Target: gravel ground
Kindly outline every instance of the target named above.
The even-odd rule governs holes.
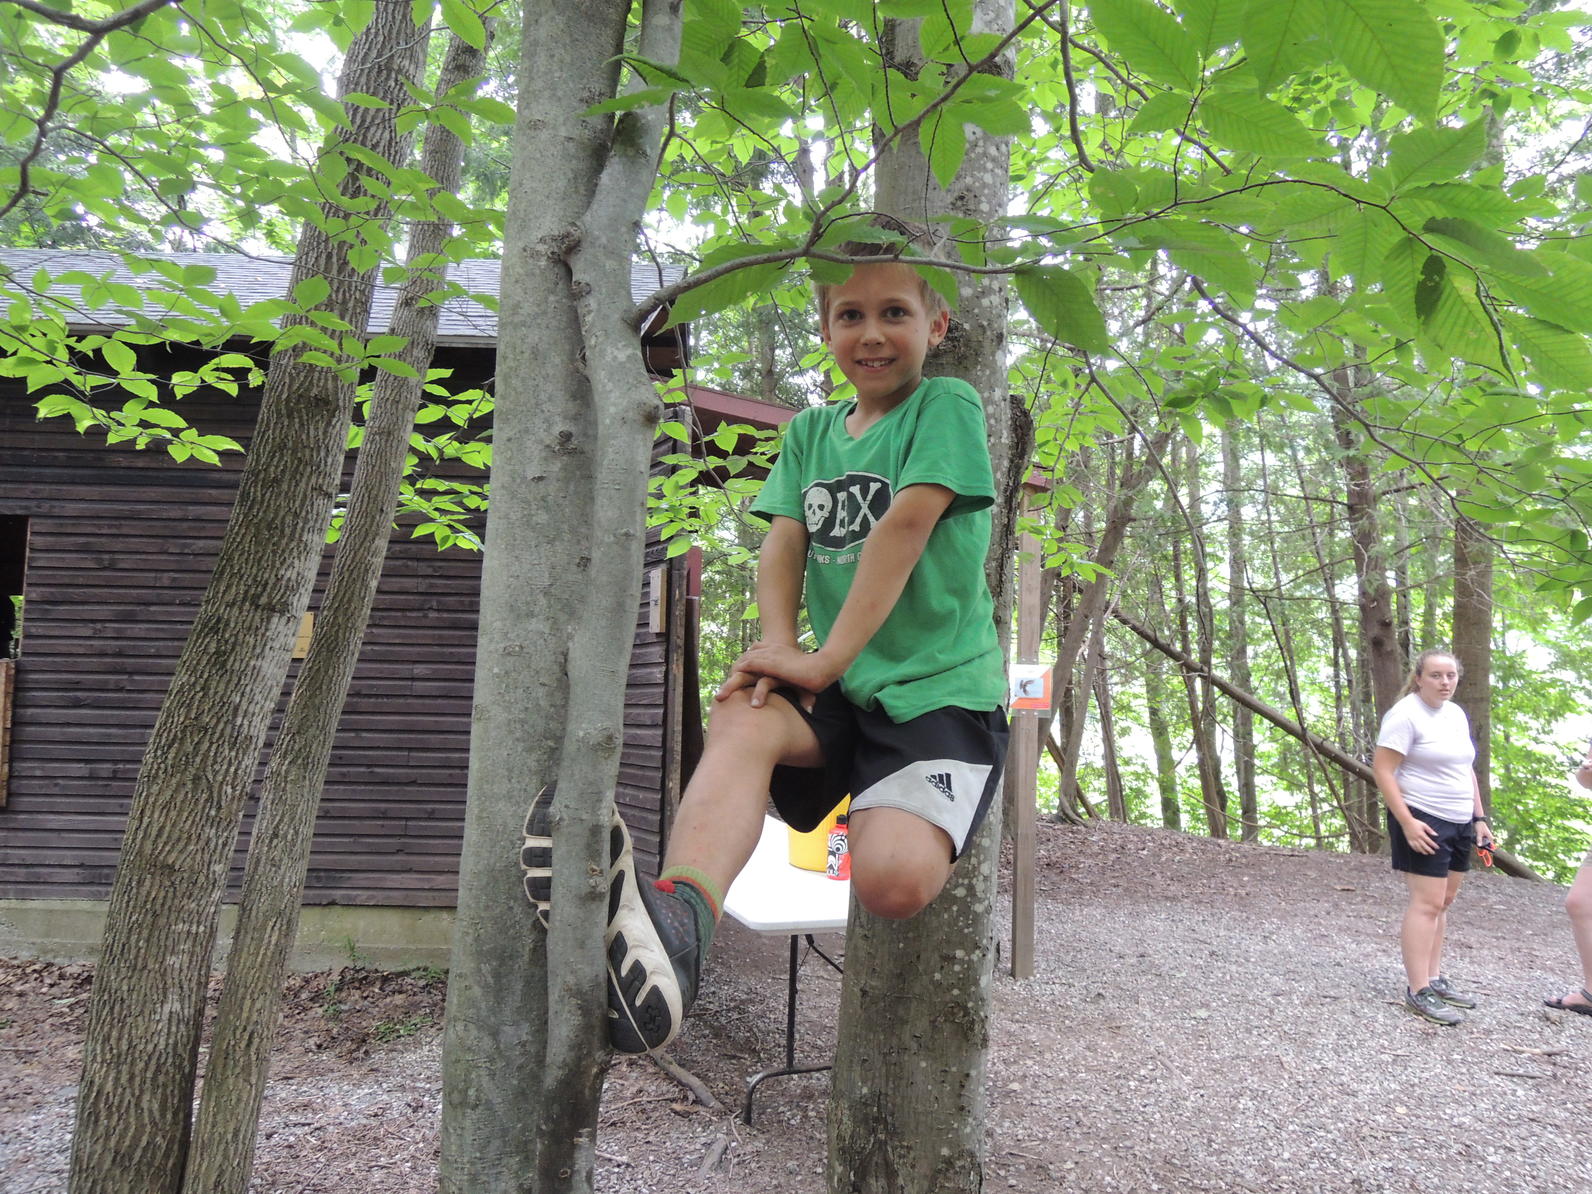
[[[1528,1194],[1592,1193],[1592,1019],[1544,1009],[1541,998],[1567,989],[1574,961],[1560,890],[1480,874],[1466,885],[1451,915],[1448,973],[1482,1002],[1459,1029],[1436,1028],[1403,1013],[1395,939],[1403,892],[1384,860],[1235,845],[1117,824],[1078,829],[1041,825],[1036,977],[998,980],[989,1073],[990,1103],[986,1189],[1028,1191],[1478,1192]],[[758,1091],[755,1127],[735,1120],[747,1076],[781,1062],[786,944],[728,923],[721,932],[702,999],[672,1058],[703,1082],[719,1106],[705,1108],[650,1060],[623,1059],[610,1072],[599,1142],[599,1191],[806,1194],[821,1192],[827,1074],[775,1079]],[[347,971],[295,979],[265,1112],[254,1187],[256,1194],[418,1194],[435,1189],[440,982]],[[13,1194],[61,1191],[88,974],[83,968],[0,963],[0,1189]],[[799,1061],[827,1061],[840,980],[815,958],[803,965]]]

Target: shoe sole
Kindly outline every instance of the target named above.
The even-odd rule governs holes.
[[[628,831],[616,812],[610,833],[609,904],[605,943],[611,1045],[623,1053],[644,1053],[663,1048],[677,1035],[683,1020],[683,1003],[676,975],[639,893]],[[520,857],[525,894],[543,928],[549,928],[552,868],[550,813],[553,790],[550,785],[538,793],[528,811]]]
[[[1453,1019],[1441,1018],[1407,1002],[1404,1005],[1406,1011],[1430,1023],[1445,1027],[1454,1027],[1463,1022],[1463,1017],[1457,1017]]]
[[[544,929],[549,927],[551,889],[552,844],[550,826],[550,811],[553,789],[550,785],[540,791],[528,811],[520,857],[525,893]],[[610,882],[627,844],[623,824],[616,813],[610,832]]]

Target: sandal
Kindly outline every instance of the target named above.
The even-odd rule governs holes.
[[[1560,998],[1549,998],[1544,1000],[1545,1006],[1558,1010],[1567,1011],[1582,1015],[1592,1016],[1592,991],[1582,988],[1579,993],[1588,1002],[1582,1003],[1572,1003]]]

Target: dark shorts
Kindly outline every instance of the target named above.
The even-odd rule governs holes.
[[[826,762],[822,768],[776,767],[771,780],[771,798],[784,821],[803,833],[814,828],[850,793],[852,813],[874,807],[898,808],[913,813],[945,831],[952,841],[952,859],[958,858],[987,813],[999,785],[1009,732],[1004,709],[978,712],[956,707],[942,708],[898,724],[881,709],[863,710],[846,699],[836,684],[818,694],[813,711],[804,710],[791,692],[780,691],[798,710],[817,737]]]
[[[1452,872],[1465,872],[1470,869],[1472,852],[1477,839],[1473,822],[1454,823],[1440,818],[1410,805],[1410,813],[1437,831],[1437,850],[1431,855],[1417,853],[1410,846],[1402,828],[1389,811],[1387,817],[1392,869],[1396,871],[1441,878]]]

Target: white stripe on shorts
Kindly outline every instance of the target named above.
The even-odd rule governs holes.
[[[887,776],[853,798],[850,807],[852,812],[875,807],[897,808],[912,813],[944,830],[952,839],[957,855],[965,849],[967,835],[992,769],[989,765],[954,759],[931,759],[914,762]]]

